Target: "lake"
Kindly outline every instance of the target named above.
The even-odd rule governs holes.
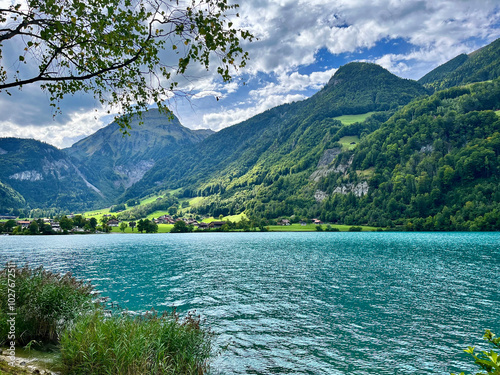
[[[486,327],[500,335],[500,233],[323,233],[228,233],[79,235],[71,236],[0,236],[0,262],[14,260],[19,264],[42,265],[53,271],[73,273],[76,277],[90,280],[103,295],[132,311],[163,310],[176,306],[181,314],[194,309],[206,319],[206,323],[217,335],[216,343],[221,352],[213,362],[213,374],[448,374],[453,371],[476,369],[462,350],[470,345],[484,346],[481,339]]]

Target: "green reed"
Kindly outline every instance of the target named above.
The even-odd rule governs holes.
[[[10,281],[14,283],[15,299],[16,325],[16,343],[25,345],[33,340],[45,344],[56,344],[63,329],[83,312],[92,310],[96,307],[92,302],[92,286],[88,283],[77,280],[69,274],[62,275],[48,271],[41,267],[34,269],[26,267],[14,267],[15,278],[10,277]],[[6,323],[9,309],[7,302],[8,286],[7,266],[0,271],[0,295],[5,297],[0,299],[0,342],[5,343],[7,336],[7,332],[9,328]]]
[[[211,346],[212,332],[200,328],[200,318],[190,314],[182,321],[175,312],[161,315],[150,313],[142,317],[116,316],[105,318],[100,310],[93,313],[82,317],[69,329],[65,331],[61,338],[61,355],[64,374],[126,375],[139,374],[204,374],[208,372],[212,348]]]
[[[60,351],[59,362],[56,366],[62,375],[114,375],[173,374],[202,375],[207,373],[212,352],[212,332],[201,327],[200,317],[189,314],[182,320],[176,312],[160,314],[153,312],[137,317],[132,317],[125,313],[106,316],[102,306],[94,302],[93,288],[91,284],[79,281],[69,274],[61,275],[46,270],[42,267],[31,269],[26,266],[21,268],[15,267],[15,280],[16,344],[31,347],[35,345],[57,347]],[[6,297],[0,299],[0,344],[6,343],[9,329],[7,321],[10,312]],[[0,271],[0,296],[8,296],[8,266]]]

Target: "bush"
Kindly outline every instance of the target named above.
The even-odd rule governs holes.
[[[15,305],[16,319],[16,343],[24,345],[33,340],[45,343],[56,343],[63,329],[77,317],[81,312],[92,310],[95,306],[92,302],[92,286],[88,283],[77,280],[69,274],[61,275],[46,270],[41,267],[32,270],[26,266],[22,268],[14,267],[15,278],[9,280],[14,281],[16,297]],[[1,340],[6,340],[8,329],[6,323],[8,316],[9,309],[7,298],[2,298],[0,302],[0,330]],[[8,269],[7,265],[0,273],[0,293],[3,297],[8,295]]]
[[[362,227],[356,226],[352,226],[348,228],[349,232],[360,232],[362,231]]]
[[[65,331],[61,339],[61,354],[64,373],[71,374],[119,375],[124,374],[177,374],[196,375],[208,373],[211,351],[211,343],[212,333],[200,328],[200,318],[189,314],[182,322],[176,313],[159,315],[155,313],[150,313],[143,317],[132,318],[128,316],[114,316],[105,320],[102,312],[98,311],[80,319],[72,328]]]

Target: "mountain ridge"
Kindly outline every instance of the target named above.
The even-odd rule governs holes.
[[[454,230],[500,228],[498,201],[498,164],[500,148],[497,144],[500,123],[492,110],[500,107],[500,89],[496,69],[488,73],[489,82],[470,84],[500,59],[500,45],[497,41],[476,52],[455,58],[430,72],[418,82],[397,77],[383,68],[371,63],[351,63],[339,68],[322,90],[304,101],[280,105],[195,142],[187,141],[184,148],[170,148],[168,153],[163,154],[141,138],[136,146],[121,151],[109,140],[110,136],[100,136],[100,145],[85,139],[63,152],[71,155],[71,161],[84,178],[106,196],[106,202],[123,203],[130,198],[138,198],[150,194],[168,195],[173,189],[184,198],[201,197],[197,206],[188,208],[195,214],[217,216],[244,212],[253,217],[268,219],[283,217],[318,217],[328,221],[356,225],[368,223],[375,226],[400,225],[421,230],[443,229]],[[358,115],[359,121],[351,124],[342,124],[339,115]],[[143,171],[135,175],[122,161],[128,161]],[[151,154],[155,154],[155,165],[142,165]],[[465,85],[440,90],[456,81]],[[468,202],[475,208],[476,217],[471,217]]]

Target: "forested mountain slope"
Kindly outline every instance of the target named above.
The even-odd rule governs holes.
[[[405,224],[408,229],[429,230],[500,230],[500,119],[494,110],[500,107],[500,78],[492,81],[440,91],[429,97],[414,101],[400,110],[377,130],[363,139],[355,150],[340,154],[333,164],[338,165],[346,160],[349,166],[343,173],[333,173],[321,179],[317,185],[328,197],[317,206],[317,213],[325,220],[354,224],[368,223],[374,225],[385,226],[394,223]],[[367,194],[362,195],[337,193],[342,186],[356,185],[367,182],[369,188]]]
[[[340,114],[338,102],[328,106],[328,98],[341,82],[335,76],[324,89],[309,100],[272,109],[243,123],[224,130],[200,143],[196,151],[188,156],[183,154],[169,166],[145,176],[145,181],[156,189],[184,187],[184,196],[205,196],[192,211],[210,215],[245,213],[250,217],[273,219],[280,217],[305,218],[318,217],[325,221],[354,225],[367,224],[381,227],[400,225],[409,230],[500,230],[500,121],[496,111],[500,106],[500,79],[439,91],[430,96],[424,94],[396,111],[377,112],[362,123],[345,126],[331,116]],[[346,136],[361,137],[359,144],[348,147],[341,142]],[[370,83],[377,82],[366,75],[364,84],[370,91]],[[381,102],[379,107],[362,106],[363,110],[386,109]],[[349,108],[350,95],[344,94],[345,109]],[[356,82],[361,89],[364,83],[346,78],[344,82]],[[376,97],[384,97],[384,87],[380,87]],[[363,95],[352,94],[352,101]],[[353,76],[360,70],[354,69]]]
[[[127,191],[125,198],[133,197],[167,188],[184,187],[186,196],[210,195],[228,191],[242,190],[244,186],[272,182],[286,171],[296,173],[306,170],[316,164],[325,147],[329,147],[344,135],[351,134],[337,134],[343,125],[334,117],[347,114],[358,114],[370,111],[382,111],[397,108],[399,104],[405,104],[414,98],[426,94],[426,90],[414,81],[402,79],[375,64],[361,63],[351,63],[340,68],[324,89],[305,101],[288,104],[274,108],[241,123],[222,130],[206,139],[191,150],[180,153],[158,164],[145,174],[144,178]],[[375,122],[368,126],[371,132],[378,126]]]
[[[85,209],[97,202],[102,202],[102,196],[98,189],[90,184],[81,174],[64,152],[46,143],[30,139],[8,138],[0,138],[0,177],[2,196],[0,203],[0,213],[8,212],[12,209],[25,208],[62,208]]]
[[[420,79],[418,82],[429,88],[439,90],[456,86],[495,79],[500,77],[500,38],[496,41],[468,55],[464,54],[460,55],[430,72]]]

